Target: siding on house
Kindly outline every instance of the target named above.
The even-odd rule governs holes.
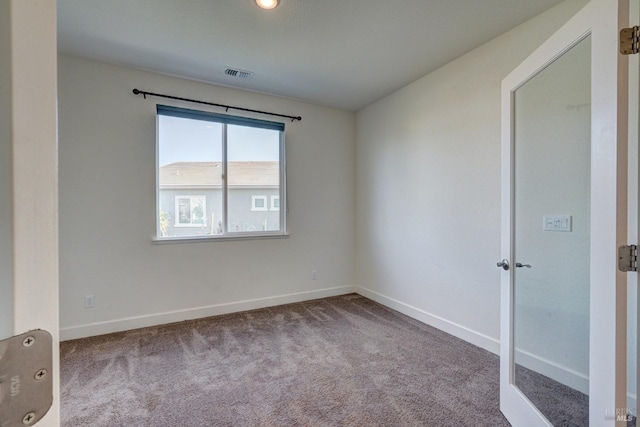
[[[216,235],[221,233],[223,213],[222,176],[222,162],[176,162],[159,167],[159,234],[164,237]],[[227,232],[236,232],[272,230],[280,230],[280,217],[279,208],[274,205],[273,198],[279,198],[279,162],[257,162],[231,162],[227,163],[228,185],[228,209]],[[264,208],[255,208],[254,203],[255,196],[264,201]],[[203,207],[195,213],[189,203]]]

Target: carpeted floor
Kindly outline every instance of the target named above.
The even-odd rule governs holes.
[[[499,410],[499,360],[497,356],[362,297],[353,294],[344,296],[215,317],[61,343],[62,425],[67,427],[90,426],[168,426],[509,426]]]
[[[583,427],[589,425],[589,396],[540,374],[516,364],[515,384],[524,394],[545,416],[556,427]]]

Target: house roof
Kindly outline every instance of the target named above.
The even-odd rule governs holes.
[[[176,162],[160,167],[159,173],[159,185],[160,189],[179,188],[222,187],[222,162]],[[279,185],[279,162],[271,161],[248,161],[244,162],[227,162],[227,170],[230,187],[266,187]]]

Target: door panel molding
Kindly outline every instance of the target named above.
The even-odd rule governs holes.
[[[590,355],[590,371],[594,377],[590,385],[590,402],[593,406],[590,416],[590,425],[614,424],[616,411],[626,408],[626,336],[627,318],[626,295],[627,273],[620,272],[612,257],[606,257],[619,246],[627,244],[628,108],[628,57],[619,54],[619,30],[629,24],[629,0],[600,0],[592,2],[596,19],[593,27],[592,104],[592,168],[593,194],[598,194],[598,199],[592,199],[591,286],[591,306],[590,339],[592,343]]]

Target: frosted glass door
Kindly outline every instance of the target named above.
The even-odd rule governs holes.
[[[514,244],[513,273],[514,315],[513,319],[515,384],[521,391],[553,425],[588,425],[589,319],[590,178],[590,128],[591,40],[588,36],[515,91],[514,186]]]
[[[617,247],[627,244],[627,186],[629,157],[637,160],[637,154],[628,155],[627,127],[628,59],[619,53],[620,29],[627,26],[629,3],[625,0],[592,0],[512,71],[502,82],[502,195],[501,254],[498,264],[501,269],[501,308],[500,409],[513,426],[585,425],[615,426],[617,412],[626,406],[628,366],[618,361],[626,360],[627,275],[617,270]]]

